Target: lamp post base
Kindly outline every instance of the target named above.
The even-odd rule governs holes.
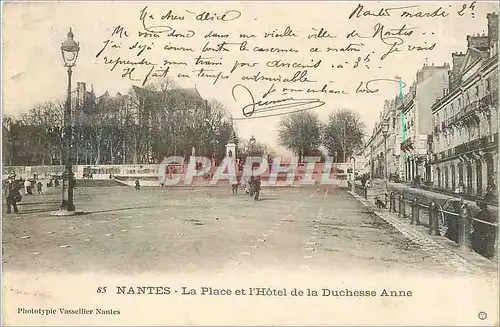
[[[74,211],[69,211],[65,209],[60,209],[56,211],[52,211],[50,214],[52,216],[72,216],[76,214],[76,212]]]
[[[68,210],[64,208],[58,209],[60,210],[50,212],[50,215],[53,216],[70,216],[79,215],[83,214],[83,211],[68,211]]]

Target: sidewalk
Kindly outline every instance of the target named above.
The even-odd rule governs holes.
[[[372,201],[367,200],[349,190],[348,192],[376,215],[388,223],[413,242],[420,246],[422,249],[434,257],[458,270],[468,273],[497,275],[498,269],[497,260],[489,260],[472,251],[460,250],[455,242],[449,240],[443,236],[436,236],[428,235],[428,228],[422,225],[410,225],[410,218],[399,218],[396,213],[389,213],[387,209],[378,209],[374,206]]]
[[[411,193],[418,194],[427,197],[432,197],[436,199],[444,201],[448,199],[453,198],[453,196],[445,194],[424,190],[419,188],[415,188],[402,184],[389,182],[388,185],[389,190],[401,192],[406,189],[411,190]],[[464,202],[470,205],[476,205],[476,201],[468,200],[464,199]],[[492,211],[496,211],[499,209],[495,206],[489,204],[488,206]],[[459,197],[458,193],[455,197]]]
[[[417,188],[410,187],[407,185],[399,183],[388,182],[387,185],[389,192],[393,191],[398,193],[402,193],[403,191],[407,191],[409,196],[413,196],[418,195],[430,199],[436,200],[440,204],[445,202],[445,201],[454,197],[446,194],[438,193]],[[385,192],[385,184],[384,180],[373,179],[372,186],[368,190],[368,198],[372,203],[376,195],[384,197]],[[476,201],[466,200],[464,198],[464,202],[470,206],[477,207]],[[488,205],[490,211],[494,212],[498,212],[498,207],[496,206]],[[361,185],[360,181],[356,181],[356,185],[362,186]]]

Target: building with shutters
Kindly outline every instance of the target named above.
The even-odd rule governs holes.
[[[429,151],[430,157],[429,167],[431,171],[433,187],[452,192],[456,191],[463,182],[465,194],[479,197],[483,196],[489,181],[497,181],[498,168],[498,14],[491,13],[487,15],[488,25],[488,35],[467,35],[467,52],[452,53],[452,60],[453,66],[449,73],[449,90],[432,105],[432,141]]]

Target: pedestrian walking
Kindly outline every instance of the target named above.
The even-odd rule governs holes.
[[[494,199],[495,197],[496,187],[495,182],[492,176],[490,176],[484,198],[485,201],[488,202]]]
[[[254,199],[255,201],[259,200],[259,198],[261,187],[261,183],[260,176],[257,176],[256,180],[255,178],[253,184],[253,189]]]
[[[237,195],[238,191],[239,182],[236,176],[235,176],[234,180],[232,182],[232,193],[233,195]]]
[[[452,212],[458,214],[456,215],[450,215],[447,219],[447,221],[448,229],[446,230],[445,237],[455,242],[458,242],[459,224],[458,215],[464,203],[464,199],[462,198],[461,198],[459,203],[458,201],[453,203],[453,207],[449,209]]]
[[[493,214],[488,210],[488,206],[486,202],[482,201],[478,203],[481,210],[476,216],[477,219],[484,222],[473,220],[473,231],[471,239],[472,247],[476,252],[480,254],[489,259],[493,258],[494,254],[494,248],[496,237],[496,227],[483,222],[494,223],[495,221]]]
[[[140,183],[139,179],[136,179],[135,184],[135,188],[136,190],[140,190]]]
[[[17,183],[13,180],[7,180],[6,189],[6,201],[7,211],[6,209],[7,215],[11,213],[13,208],[15,213],[19,213],[18,207],[17,206],[17,202],[21,201],[22,197],[19,191],[21,187],[22,187],[20,183]]]
[[[252,197],[254,193],[253,194],[254,188],[254,180],[255,182],[254,176],[250,176],[250,178],[248,182],[248,186],[249,196]]]
[[[24,182],[25,195],[27,196],[28,194],[32,194],[31,189],[31,183],[27,178]]]
[[[458,192],[461,196],[462,195],[465,193],[465,185],[463,181],[464,180],[460,180],[459,184],[458,185]]]
[[[37,187],[38,194],[43,194],[42,189],[43,185],[41,181],[38,181],[37,185],[36,183]]]

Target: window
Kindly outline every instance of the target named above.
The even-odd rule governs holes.
[[[479,84],[477,84],[476,87],[476,97],[479,97]]]

